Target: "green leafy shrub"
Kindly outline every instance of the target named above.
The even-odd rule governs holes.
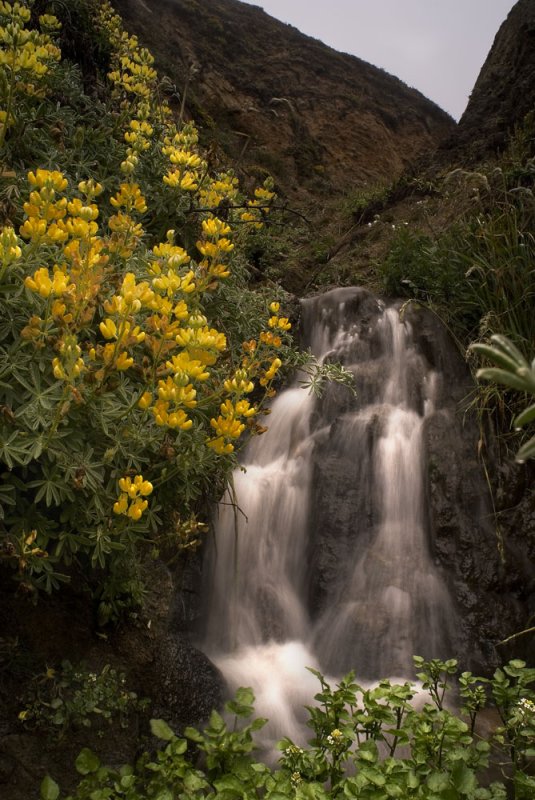
[[[100,673],[89,670],[85,663],[73,665],[66,659],[58,670],[47,668],[45,674],[37,676],[30,682],[30,687],[24,698],[24,709],[18,714],[19,718],[28,728],[51,732],[61,739],[69,730],[92,726],[96,723],[118,724],[122,727],[126,727],[132,714],[146,708],[149,701],[139,699],[136,693],[127,688],[125,673],[119,673],[108,665],[104,666]]]
[[[138,559],[157,551],[162,522],[179,514],[179,526],[196,525],[199,506],[217,498],[235,461],[235,449],[249,436],[265,431],[259,420],[283,362],[293,358],[288,322],[271,294],[251,292],[244,250],[249,234],[261,228],[274,195],[269,180],[245,198],[233,173],[213,170],[200,146],[195,126],[176,124],[170,107],[162,100],[151,54],[125,31],[108,2],[78,0],[67,16],[77,35],[97,38],[94,72],[110,67],[96,98],[85,95],[84,69],[63,59],[51,35],[61,24],[51,15],[40,18],[41,33],[34,25],[30,1],[0,4],[0,30],[9,57],[3,57],[5,110],[0,138],[5,164],[0,191],[4,220],[0,244],[0,562],[11,568],[25,593],[51,592],[75,575],[97,598],[102,623],[138,602],[142,593]]]
[[[460,676],[458,686],[463,705],[459,714],[448,710],[448,694],[452,687],[458,663],[415,658],[419,679],[428,691],[428,699],[418,711],[413,702],[419,688],[412,683],[394,684],[384,679],[371,689],[358,686],[351,672],[334,688],[316,671],[321,687],[309,712],[312,737],[307,748],[284,738],[278,745],[281,755],[277,769],[254,760],[254,732],[264,726],[265,719],[248,721],[254,709],[251,689],[240,689],[235,699],[226,705],[229,723],[215,710],[203,732],[188,727],[180,739],[163,720],[152,720],[152,733],[166,743],[155,755],[144,754],[136,764],[118,769],[103,766],[97,756],[87,749],[82,751],[75,765],[83,779],[68,800],[134,800],[187,798],[212,796],[227,800],[254,798],[317,800],[343,797],[358,800],[505,800],[506,796],[527,800],[533,797],[535,780],[529,773],[529,765],[535,754],[535,694],[530,687],[535,682],[535,671],[518,659],[496,671],[491,681],[465,672]],[[502,721],[486,739],[476,730],[477,715],[492,701]],[[41,800],[58,800],[60,788],[49,775],[42,783]],[[488,766],[491,761],[503,771],[503,780],[489,781]],[[195,744],[200,757],[191,761],[191,743]]]

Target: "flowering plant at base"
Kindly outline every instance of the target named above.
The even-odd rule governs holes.
[[[81,779],[70,800],[170,798],[195,795],[210,798],[253,798],[311,800],[500,800],[532,800],[535,781],[530,769],[532,731],[523,722],[524,741],[492,727],[488,719],[504,715],[505,707],[497,697],[504,688],[516,699],[516,708],[531,711],[533,692],[529,687],[535,676],[523,661],[511,661],[490,679],[474,678],[475,683],[488,685],[494,702],[486,696],[479,710],[488,712],[487,722],[477,733],[468,727],[466,709],[449,711],[432,693],[422,705],[411,702],[422,689],[415,683],[396,684],[385,678],[368,688],[359,685],[351,672],[332,687],[318,671],[312,670],[322,685],[314,704],[306,707],[311,739],[299,746],[286,737],[275,745],[280,752],[278,763],[269,766],[258,761],[255,733],[265,727],[267,720],[254,717],[254,695],[250,688],[239,688],[234,699],[225,703],[225,717],[214,709],[202,731],[187,725],[178,736],[163,719],[151,719],[151,733],[161,741],[160,749],[118,769],[103,765],[96,754],[84,748],[75,763]],[[458,664],[452,660],[427,662],[422,658],[418,661],[426,683],[443,685],[452,682]],[[63,797],[55,780],[48,775],[41,784],[41,800]],[[517,677],[503,688],[500,673]],[[457,685],[463,698],[461,681]]]

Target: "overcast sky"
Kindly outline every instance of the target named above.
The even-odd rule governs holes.
[[[371,63],[383,68],[417,89],[457,119],[464,111],[471,91],[492,44],[495,35],[516,0],[242,0],[262,8],[271,15],[322,41],[340,51],[354,54]]]

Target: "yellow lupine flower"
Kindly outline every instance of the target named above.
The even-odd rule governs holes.
[[[216,217],[212,217],[202,221],[202,228],[205,235],[211,238],[218,238],[222,236],[227,236],[231,231],[231,227],[225,222]]]
[[[115,514],[126,514],[128,507],[128,498],[127,494],[122,493],[119,498],[119,499],[113,506],[113,510]]]
[[[138,521],[141,517],[144,511],[148,505],[148,501],[137,498],[130,506],[127,512],[127,516],[128,516],[135,521]]]
[[[166,362],[166,366],[175,373],[175,381],[177,375],[179,376],[183,374],[188,377],[196,380],[203,381],[209,377],[210,373],[205,370],[205,366],[199,360],[191,359],[190,355],[186,352],[182,352]]]
[[[207,440],[206,444],[217,453],[221,455],[225,454],[226,455],[231,454],[234,450],[234,445],[230,442],[226,442],[224,438],[221,436],[214,439]]]
[[[87,180],[79,182],[78,187],[79,191],[83,194],[89,198],[98,197],[103,191],[103,185],[97,182],[91,178]]]
[[[25,286],[45,298],[49,297],[52,291],[53,285],[52,281],[50,277],[49,271],[46,267],[42,267],[34,272],[33,278],[29,276],[24,279]]]
[[[100,323],[99,328],[101,333],[105,339],[112,339],[117,337],[117,328],[116,323],[111,319],[109,318]]]
[[[252,392],[254,388],[254,384],[251,380],[246,370],[242,369],[237,369],[233,378],[224,381],[224,387],[227,392],[239,394]]]
[[[17,260],[21,257],[22,251],[18,243],[18,239],[14,230],[13,227],[7,226],[2,231],[0,234],[0,259],[4,267],[5,267]]]
[[[116,361],[116,368],[121,371],[125,371],[131,367],[134,363],[134,359],[128,355],[127,351],[122,351]]]
[[[28,180],[31,185],[40,188],[46,187],[51,188],[61,192],[67,188],[68,182],[61,172],[57,171],[51,171],[39,168],[34,171],[36,172],[30,171],[28,174]]]
[[[45,236],[47,229],[47,225],[46,220],[32,217],[24,221],[24,223],[20,226],[19,230],[22,237],[36,242]]]
[[[153,399],[153,395],[149,390],[143,393],[138,402],[138,406],[145,411],[151,404]]]

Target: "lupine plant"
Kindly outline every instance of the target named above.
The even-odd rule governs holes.
[[[216,499],[234,462],[235,450],[245,437],[265,432],[261,417],[284,361],[291,357],[288,317],[281,311],[279,290],[270,296],[248,290],[243,246],[249,234],[263,225],[275,194],[269,179],[247,199],[232,172],[212,170],[193,123],[176,124],[171,108],[161,98],[152,55],[127,33],[108,2],[88,0],[99,35],[107,42],[111,60],[107,79],[110,152],[117,164],[99,180],[77,169],[62,170],[59,150],[54,163],[27,169],[25,183],[14,163],[10,213],[0,233],[0,559],[11,566],[23,592],[54,591],[76,571],[100,599],[99,618],[104,622],[117,612],[123,596],[139,595],[135,564],[140,549],[157,550],[162,521],[173,517],[176,526],[197,526],[200,499]],[[49,14],[33,19],[31,2],[0,2],[4,111],[1,117],[0,151],[10,156],[12,122],[19,116],[32,128],[31,103],[45,103],[61,55],[52,38],[61,23]]]

